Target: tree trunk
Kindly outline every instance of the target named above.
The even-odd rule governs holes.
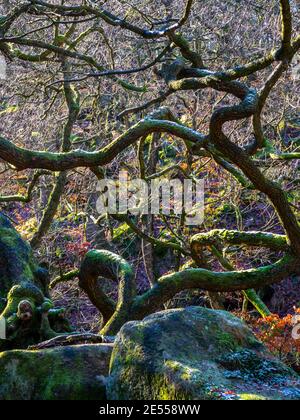
[[[29,244],[24,241],[14,228],[11,223],[4,215],[0,213],[0,317],[5,320],[6,330],[6,339],[0,339],[0,350],[16,348],[25,348],[29,345],[54,337],[58,333],[70,331],[70,327],[64,317],[64,309],[54,308],[48,293],[48,286],[49,278],[47,269],[39,265],[35,259]]]

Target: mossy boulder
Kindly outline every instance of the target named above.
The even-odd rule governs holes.
[[[177,400],[191,399],[206,400],[231,399],[243,400],[252,399],[300,399],[300,379],[297,374],[271,355],[255,337],[251,331],[240,319],[225,311],[216,311],[199,307],[190,307],[185,309],[167,310],[150,316],[141,321],[126,323],[117,336],[111,361],[110,374],[107,391],[108,399],[117,400],[162,400],[166,399]]]
[[[112,348],[112,344],[95,344],[93,345],[83,345],[60,347],[44,350],[34,351],[16,350],[0,353],[0,400],[104,400],[106,396],[105,388],[106,378],[109,368],[109,361],[111,356]]]

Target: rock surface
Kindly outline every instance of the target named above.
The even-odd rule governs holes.
[[[112,344],[95,344],[93,345],[84,345],[61,347],[46,350],[32,351],[16,350],[0,353],[0,400],[102,400],[106,398],[105,388],[112,348]]]
[[[150,316],[141,321],[127,323],[118,334],[112,356],[110,376],[107,392],[108,399],[117,400],[152,399],[156,400],[173,399],[213,399],[300,399],[300,378],[289,368],[271,355],[241,320],[225,311],[215,311],[199,307],[164,311]]]

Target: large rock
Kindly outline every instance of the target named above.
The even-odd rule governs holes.
[[[96,344],[92,345],[84,345],[61,347],[51,349],[35,351],[16,350],[0,353],[0,400],[102,400],[106,398],[105,388],[109,367],[109,363],[112,350],[112,345],[108,344]]]
[[[118,335],[112,356],[110,377],[107,391],[108,399],[116,400],[149,399],[159,400],[170,399],[176,400],[189,399],[300,399],[300,381],[298,375],[270,354],[241,320],[225,311],[216,311],[199,307],[165,311],[149,316],[142,321],[126,323]]]

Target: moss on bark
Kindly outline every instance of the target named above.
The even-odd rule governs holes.
[[[0,350],[16,348],[24,348],[31,344],[53,337],[56,333],[55,330],[59,333],[70,331],[70,327],[64,317],[64,312],[54,309],[48,293],[48,273],[46,269],[39,265],[34,257],[29,244],[24,241],[14,228],[11,223],[4,215],[0,213],[0,317],[5,318],[6,324],[6,340],[0,340]]]

